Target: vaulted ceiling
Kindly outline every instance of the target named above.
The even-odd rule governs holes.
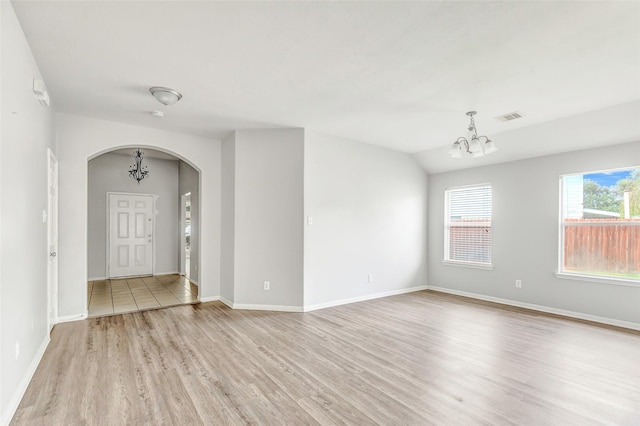
[[[445,152],[453,140],[465,133],[468,122],[464,112],[475,109],[479,133],[491,135],[501,149],[499,136],[542,126],[564,118],[591,114],[596,110],[621,111],[623,117],[637,118],[627,133],[640,137],[640,2],[317,2],[109,1],[12,1],[57,111],[217,138],[239,128],[300,127],[411,153]],[[165,107],[156,102],[147,90],[154,85],[167,86],[182,92],[185,97],[177,104]],[[536,155],[558,151],[558,141],[538,140]],[[495,117],[518,110],[525,117],[507,122],[497,121]],[[166,117],[159,119],[151,116],[151,110],[162,110]]]

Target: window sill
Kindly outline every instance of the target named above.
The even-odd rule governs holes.
[[[619,278],[609,277],[603,277],[591,275],[581,274],[563,272],[559,272],[554,274],[557,278],[564,279],[593,282],[597,283],[613,285],[617,285],[635,287],[640,287],[640,281],[632,279]]]
[[[493,270],[494,268],[492,264],[488,264],[469,262],[454,261],[448,260],[443,260],[442,262],[444,265],[460,267],[476,269],[487,270]]]

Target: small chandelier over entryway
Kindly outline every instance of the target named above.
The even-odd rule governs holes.
[[[149,173],[146,166],[142,166],[143,152],[138,147],[134,153],[134,157],[135,165],[130,166],[129,175],[136,180],[139,185],[140,181],[144,179]]]
[[[497,151],[497,148],[489,138],[485,136],[478,136],[473,116],[478,112],[474,111],[470,111],[465,114],[470,117],[470,123],[468,127],[468,132],[467,137],[460,137],[455,141],[448,152],[452,158],[461,158],[463,150],[468,153],[473,157],[480,157]]]

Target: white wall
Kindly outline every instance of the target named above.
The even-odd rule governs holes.
[[[405,291],[426,286],[427,233],[426,229],[427,175],[410,155],[366,144],[318,134],[306,130],[305,137],[305,175],[304,179],[305,215],[313,217],[313,225],[305,225],[304,298],[305,309],[351,300]],[[373,281],[368,283],[368,274],[373,274]]]
[[[66,320],[86,313],[87,244],[87,169],[87,161],[93,157],[116,148],[125,147],[157,148],[170,153],[188,162],[198,170],[200,175],[200,214],[204,219],[200,225],[200,294],[202,298],[218,296],[220,292],[220,178],[220,141],[205,138],[59,113],[56,117],[58,157],[60,164],[60,174],[59,178],[61,210],[59,228],[59,272],[60,276],[59,299],[59,314]]]
[[[0,424],[8,424],[48,341],[47,314],[47,225],[43,221],[43,212],[47,207],[47,148],[54,149],[54,111],[39,104],[32,92],[32,78],[42,78],[10,2],[0,1],[1,68],[0,73],[1,110],[0,181],[1,202],[0,209],[0,279]],[[16,360],[16,344],[20,341],[20,355]]]
[[[618,321],[640,324],[640,287],[636,287],[559,279],[554,274],[558,267],[559,175],[564,174],[640,165],[640,142],[631,143],[549,156],[484,167],[432,175],[429,180],[429,285],[459,291],[578,313]],[[444,213],[444,192],[447,187],[491,182],[493,189],[493,256],[494,270],[490,271],[443,265]],[[514,283],[516,279],[522,280],[522,289],[516,289]]]
[[[235,138],[235,133],[233,133],[223,140],[221,149],[222,165],[222,191],[221,195],[222,211],[222,220],[221,239],[222,243],[221,256],[221,272],[220,297],[226,303],[232,305],[234,301],[235,250]]]
[[[198,267],[199,263],[199,241],[200,243],[199,232],[200,226],[199,201],[200,197],[199,190],[199,176],[197,171],[187,163],[179,160],[179,196],[183,195],[187,193],[191,193],[191,232],[190,255],[190,271],[187,271],[189,277],[192,282],[199,283]],[[178,251],[183,249],[179,246],[183,243],[179,242]],[[180,212],[178,212],[178,220],[180,220]],[[179,208],[182,208],[179,199]],[[178,265],[180,253],[178,252]]]
[[[106,275],[106,237],[108,230],[107,191],[116,192],[150,194],[157,195],[156,206],[154,245],[154,274],[178,273],[179,196],[178,192],[179,178],[178,160],[167,160],[144,157],[143,164],[148,167],[149,175],[139,184],[127,174],[133,162],[133,155],[127,155],[107,153],[89,160],[88,168],[88,279],[104,279]]]
[[[300,129],[272,130],[249,130],[235,132],[235,208],[234,227],[235,231],[234,252],[234,303],[240,305],[264,305],[302,308],[303,270],[303,173],[304,131]],[[269,281],[271,286],[269,292],[263,289],[263,281]]]

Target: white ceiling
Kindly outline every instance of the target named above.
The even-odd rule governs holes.
[[[411,153],[442,151],[466,131],[468,110],[477,110],[478,133],[492,136],[621,104],[636,105],[640,97],[640,2],[282,2],[92,1],[12,1],[55,105],[59,111],[220,139],[234,129],[276,127],[300,127]],[[147,91],[151,85],[169,86],[183,93],[184,98],[174,106],[161,106]],[[519,110],[526,117],[509,123],[499,122],[493,117]],[[537,141],[537,155],[560,150],[555,142]],[[164,119],[151,117],[150,110],[164,110]]]

